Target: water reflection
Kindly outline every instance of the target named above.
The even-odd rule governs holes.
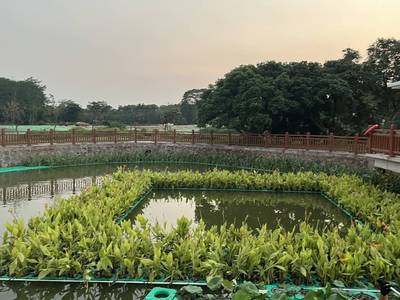
[[[114,172],[122,165],[95,165],[93,166],[70,167],[31,171],[27,172],[5,173],[0,174],[0,238],[4,230],[4,224],[11,222],[15,218],[21,218],[26,222],[32,217],[38,215],[45,210],[46,205],[51,205],[56,198],[66,198],[78,194],[82,191],[95,184],[100,184],[103,176]],[[203,166],[148,164],[139,164],[137,165],[123,165],[128,169],[148,169],[158,171],[175,171],[185,169],[204,171],[210,168]]]
[[[143,299],[150,289],[149,287],[118,284],[113,285],[105,284],[91,284],[87,286],[80,284],[50,283],[28,283],[16,282],[14,283],[0,283],[0,299],[5,300],[14,299],[23,300],[27,299],[31,300],[70,299],[76,299],[89,300],[93,299],[128,300],[136,300]]]
[[[174,226],[177,219],[183,216],[197,223],[203,219],[207,227],[215,225],[219,226],[224,223],[240,225],[244,222],[254,229],[266,224],[272,229],[281,226],[287,230],[292,230],[294,226],[306,220],[310,224],[319,228],[326,226],[333,226],[346,227],[350,225],[350,220],[345,213],[324,198],[319,194],[297,193],[242,192],[210,191],[155,191],[140,208],[133,212],[130,217],[133,221],[137,214],[142,214],[152,222],[165,224],[169,227]]]

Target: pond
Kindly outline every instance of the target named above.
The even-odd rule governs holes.
[[[26,223],[31,217],[39,215],[44,210],[46,205],[51,205],[56,198],[66,198],[78,194],[83,190],[91,186],[100,182],[102,176],[115,172],[121,165],[116,164],[112,165],[98,165],[74,167],[52,168],[53,169],[8,173],[0,173],[0,238],[5,230],[4,224],[12,222],[14,218],[22,218]],[[163,171],[167,170],[171,171],[184,170],[188,169],[193,170],[204,171],[213,167],[204,166],[160,164],[129,164],[123,166],[129,169],[147,169],[157,171]]]
[[[81,284],[49,283],[21,283],[17,282],[13,283],[0,283],[0,299],[5,300],[13,299],[24,300],[54,300],[74,299],[85,300],[89,299],[120,300],[140,300],[144,299],[146,294],[150,291],[151,287],[131,285],[117,284],[112,285],[106,284],[91,284],[87,287]]]
[[[240,226],[243,222],[253,229],[258,228],[265,224],[270,228],[274,229],[280,226],[288,232],[305,220],[310,224],[321,229],[326,226],[336,226],[340,228],[345,228],[349,226],[352,220],[339,208],[334,205],[321,195],[314,193],[287,193],[261,192],[211,191],[165,190],[152,192],[147,198],[129,217],[134,222],[137,215],[142,214],[153,223],[158,223],[167,227],[174,226],[178,218],[186,217],[195,224],[202,219],[208,228],[215,225],[219,226],[225,223]]]
[[[220,225],[224,222],[240,225],[244,221],[253,228],[258,228],[262,223],[274,228],[279,224],[286,228],[291,228],[307,216],[312,224],[337,226],[341,224],[347,225],[349,221],[340,210],[318,195],[304,194],[281,194],[253,192],[181,191],[156,191],[129,217],[133,218],[139,213],[143,214],[153,222],[166,223],[168,227],[173,225],[178,217],[184,216],[192,220],[196,224],[200,218],[204,219],[207,226]],[[101,181],[101,176],[115,172],[120,165],[96,165],[94,166],[69,167],[35,171],[0,174],[0,241],[4,228],[4,223],[11,222],[15,217],[21,218],[27,222],[30,218],[43,212],[46,204],[51,205],[57,197],[67,198]],[[129,285],[91,285],[87,288],[79,284],[57,283],[0,283],[0,299],[143,299],[149,288]],[[213,167],[182,165],[139,164],[137,165],[127,165],[127,169],[147,169],[163,171],[168,170],[172,171],[186,169],[204,171]]]

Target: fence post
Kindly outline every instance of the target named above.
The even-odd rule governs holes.
[[[390,128],[389,139],[389,156],[392,157],[394,156],[394,146],[395,142],[394,144],[395,132],[395,127],[393,123]]]
[[[114,129],[114,142],[116,145],[117,141],[117,129]]]
[[[54,143],[54,130],[52,129],[50,129],[49,134],[50,145],[53,145]]]
[[[210,132],[210,138],[211,140],[210,141],[212,146],[214,143],[214,134],[212,129]]]
[[[268,144],[268,133],[266,133],[268,132],[264,133],[264,147],[267,148]]]
[[[1,144],[4,148],[6,145],[5,129],[3,127],[1,130]]]
[[[75,132],[75,128],[72,128],[72,145],[75,145],[76,141]]]
[[[271,133],[269,131],[267,134],[267,139],[268,147],[272,148],[273,146],[273,137]]]
[[[174,129],[173,132],[173,144],[176,144],[176,129]]]
[[[372,138],[373,132],[372,132],[368,135],[367,140],[367,153],[372,153]]]
[[[192,134],[191,141],[192,144],[195,144],[195,134],[194,130],[192,130]]]
[[[289,133],[287,132],[285,132],[284,141],[284,148],[285,150],[288,149],[289,137]]]
[[[135,126],[134,131],[134,142],[137,143],[137,129]]]
[[[307,132],[306,135],[306,149],[309,150],[310,148],[310,132]]]
[[[333,133],[331,132],[329,135],[329,152],[332,152],[333,151],[334,137]]]
[[[157,144],[157,137],[158,131],[156,128],[154,131],[154,144]]]
[[[96,130],[94,127],[92,130],[92,140],[93,144],[96,144]]]
[[[358,150],[359,141],[359,137],[358,133],[357,133],[354,138],[354,145],[355,143],[354,153],[357,155],[359,151]]]
[[[228,132],[228,145],[231,146],[232,144],[232,137],[231,132]]]
[[[31,130],[29,129],[27,129],[26,136],[27,141],[27,145],[30,146],[31,144]]]

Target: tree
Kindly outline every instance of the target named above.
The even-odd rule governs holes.
[[[175,105],[171,106],[162,106],[160,107],[161,115],[161,123],[166,124],[170,123],[173,124],[182,123],[181,116],[182,118],[178,105]]]
[[[341,127],[346,129],[347,132],[360,132],[369,124],[376,123],[379,118],[377,118],[378,110],[377,99],[371,99],[376,85],[374,78],[375,74],[365,64],[359,63],[360,57],[359,52],[348,48],[343,51],[343,58],[337,60],[327,61],[324,65],[324,69],[326,73],[335,75],[338,78],[346,82],[350,90],[346,92],[345,96],[338,99],[331,96],[331,101],[336,101],[337,109],[337,115],[338,121],[342,124]]]
[[[200,101],[202,94],[205,90],[206,89],[191,89],[193,90],[186,91],[183,96],[180,102],[180,110],[183,119],[186,124],[195,124],[197,123],[198,115],[197,102]]]
[[[58,107],[59,115],[59,120],[63,122],[77,122],[82,111],[82,109],[80,105],[71,100],[62,100]]]
[[[203,92],[197,105],[199,112],[199,125],[203,126],[207,124],[219,127],[227,127],[243,131],[260,132],[267,130],[274,132],[290,132],[309,131],[317,133],[332,131],[339,133],[351,133],[360,132],[369,124],[379,122],[400,113],[400,94],[387,88],[387,81],[400,79],[400,41],[393,39],[380,39],[368,49],[368,59],[362,63],[359,51],[348,48],[343,50],[343,58],[336,60],[328,61],[323,65],[318,63],[306,62],[281,63],[271,61],[255,65],[240,66],[231,71]]]
[[[59,111],[59,107],[58,107],[54,97],[51,93],[49,96],[48,105],[48,111],[49,117],[51,121],[54,125],[54,131],[58,123]]]
[[[158,106],[153,104],[149,105],[143,104],[139,104],[134,108],[132,113],[133,119],[133,123],[139,125],[141,125],[160,124],[161,120],[161,114]]]
[[[35,124],[44,119],[44,117],[48,100],[45,93],[46,87],[38,80],[33,78],[29,78],[23,81],[18,81],[16,85],[17,100],[22,110],[22,122],[29,124]]]
[[[392,39],[386,39],[380,38],[373,44],[368,48],[368,55],[367,64],[371,66],[376,72],[376,73],[380,75],[381,83],[386,86],[388,81],[395,81],[400,80],[400,40]]]
[[[358,50],[350,49],[352,48],[347,48],[343,50],[342,49],[343,57],[342,61],[349,63],[358,63],[361,58],[360,52]]]
[[[226,127],[249,132],[263,132],[267,130],[276,132],[293,131],[326,131],[332,124],[323,119],[332,120],[332,111],[325,117],[321,111],[327,108],[331,109],[332,105],[327,103],[326,94],[334,94],[337,100],[349,95],[349,89],[346,83],[333,75],[326,74],[320,64],[303,62],[286,64],[271,62],[267,62],[254,66],[242,66],[233,70],[202,94],[202,98],[199,102],[199,121],[201,125],[210,124],[217,127]]]
[[[17,103],[15,99],[12,99],[11,101],[6,104],[3,112],[5,120],[10,122],[11,124],[15,125],[16,131],[18,131],[18,126],[20,121],[21,115],[21,110],[18,103]]]
[[[104,122],[105,118],[105,117],[112,109],[113,108],[104,101],[92,101],[94,102],[89,102],[89,103],[86,108],[91,118],[94,125],[99,122]]]
[[[6,122],[9,120],[8,115],[8,111],[6,110],[8,103],[14,100],[15,101],[16,82],[12,80],[5,78],[0,78],[0,117],[2,122]]]
[[[392,39],[386,39],[380,38],[368,48],[368,57],[365,65],[375,74],[375,86],[374,95],[380,103],[379,102],[382,118],[392,119],[399,113],[400,107],[400,95],[394,91],[387,87],[388,82],[400,80],[400,40]]]

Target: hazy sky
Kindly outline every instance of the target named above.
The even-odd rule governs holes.
[[[290,61],[309,60],[321,62],[340,57],[342,49],[349,47],[364,50],[379,37],[391,37],[400,38],[400,0],[78,0],[0,0],[0,77],[23,79],[33,76],[43,81],[57,100],[72,99],[82,104],[95,100],[104,100],[115,106],[122,104],[153,103],[162,104],[178,102],[184,92],[189,89],[205,87],[238,65],[261,62],[267,60]]]

